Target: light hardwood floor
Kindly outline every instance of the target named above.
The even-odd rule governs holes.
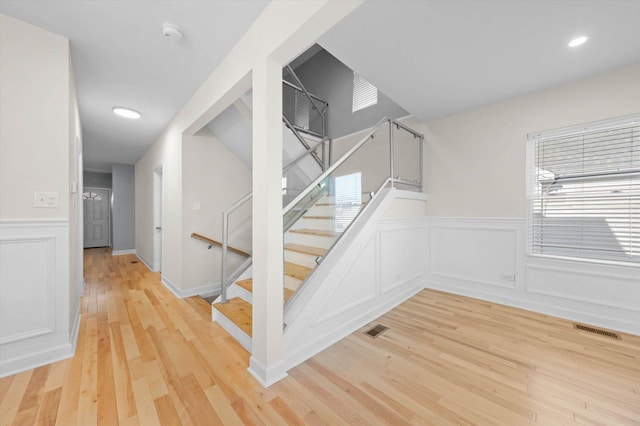
[[[262,389],[246,371],[249,354],[210,319],[210,307],[199,298],[177,299],[159,283],[159,274],[149,272],[133,255],[111,257],[108,250],[92,249],[85,252],[86,291],[82,300],[82,321],[76,356],[70,359],[0,379],[0,424],[116,425],[355,424],[511,425],[554,424],[640,425],[640,337],[623,334],[620,341],[575,330],[568,321],[459,296],[426,290],[374,322],[390,328],[376,340],[363,334],[364,328],[291,371],[286,379],[268,389]]]

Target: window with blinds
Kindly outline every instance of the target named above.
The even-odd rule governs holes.
[[[612,261],[630,262],[640,265],[640,114],[629,117],[604,121],[577,128],[563,129],[529,136],[529,246],[531,254],[537,254]]]
[[[354,72],[353,75],[353,97],[352,112],[354,112],[376,104],[378,100],[378,89],[361,76]]]

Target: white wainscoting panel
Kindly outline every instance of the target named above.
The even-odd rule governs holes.
[[[67,220],[2,220],[0,224],[0,377],[73,356],[78,318],[76,312],[70,313],[69,246],[69,226]]]
[[[548,260],[545,265],[527,264],[526,269],[526,288],[527,292],[604,306],[640,312],[640,274],[634,277],[630,274],[624,275],[619,273],[618,267],[607,265],[595,265],[591,264],[582,267],[572,264],[562,265],[549,265]]]
[[[18,238],[4,237],[0,238],[0,312],[0,345],[41,335],[55,332],[55,299],[53,294],[55,287],[55,277],[52,273],[55,269],[55,236],[51,235],[47,237],[27,236]]]
[[[429,243],[425,255],[427,287],[504,304],[629,333],[640,335],[640,270],[638,266],[526,255],[526,218],[429,218],[425,219]]]
[[[464,280],[491,286],[510,288],[515,288],[515,279],[517,270],[516,257],[517,237],[515,229],[508,229],[496,227],[466,224],[464,226],[436,225],[432,226],[429,231],[430,256],[429,261],[430,274],[457,280]]]
[[[410,227],[403,226],[397,227],[397,223],[391,222],[379,230],[380,246],[380,252],[379,256],[381,293],[386,293],[413,280],[422,278],[424,274],[424,264],[423,260],[424,246],[424,226]]]

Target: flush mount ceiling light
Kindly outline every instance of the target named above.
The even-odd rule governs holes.
[[[138,112],[132,109],[124,107],[113,107],[113,112],[117,115],[127,118],[132,119],[137,119],[141,118],[141,114]]]
[[[577,47],[583,45],[588,39],[588,37],[586,36],[580,36],[571,40],[568,44],[569,47]]]

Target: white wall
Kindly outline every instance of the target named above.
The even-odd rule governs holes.
[[[0,81],[2,92],[0,99],[0,141],[0,218],[69,218],[69,193],[68,189],[69,173],[68,161],[69,121],[69,65],[68,40],[5,15],[1,15],[0,62],[1,66]],[[59,208],[34,208],[34,191],[56,192],[59,196]]]
[[[69,183],[68,187],[69,195],[69,319],[70,333],[75,333],[75,327],[79,326],[80,316],[80,299],[84,287],[83,268],[83,212],[82,187],[83,181],[82,158],[82,131],[78,106],[74,75],[71,61],[69,61],[69,138],[68,142],[69,162]]]
[[[126,164],[112,164],[112,201],[111,205],[112,219],[112,246],[114,254],[121,254],[128,253],[135,249],[135,171],[134,166]]]
[[[71,356],[74,350],[79,320],[80,272],[82,265],[79,236],[82,210],[77,196],[70,198],[71,182],[81,180],[81,169],[76,160],[76,137],[81,148],[80,127],[67,39],[6,16],[0,16],[0,377]],[[34,208],[34,191],[57,193],[58,204],[47,208]]]
[[[640,334],[640,268],[636,267],[594,262],[555,259],[526,255],[526,146],[528,133],[547,130],[640,112],[640,65],[634,65],[444,118],[424,125],[410,119],[405,123],[424,132],[426,139],[425,165],[426,189],[429,198],[427,223],[429,247],[424,259],[428,271],[427,286],[620,330]]]
[[[218,241],[222,242],[222,212],[240,198],[251,191],[251,172],[244,163],[213,135],[207,127],[195,135],[183,137],[183,162],[189,166],[183,169],[183,244],[184,254],[181,285],[180,289],[195,294],[201,294],[214,291],[219,291],[221,275],[221,249],[214,245],[209,251],[207,243],[189,237],[194,232],[206,236]],[[230,242],[234,247],[247,251],[251,251],[251,240],[232,238]],[[230,272],[245,259],[239,255],[229,254]],[[239,223],[235,213],[230,221],[233,227]],[[251,212],[249,203],[247,212]]]
[[[524,217],[526,213],[525,171],[527,133],[547,130],[640,112],[640,63],[549,89],[522,96],[431,122],[426,126],[409,121],[405,123],[423,131],[427,140],[425,156],[426,189],[429,194],[429,211],[432,216],[485,217]]]

